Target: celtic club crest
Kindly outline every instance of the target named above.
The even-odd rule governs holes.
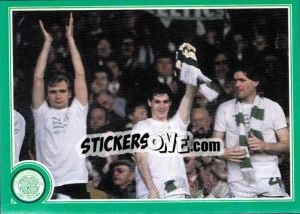
[[[44,192],[45,188],[45,183],[43,178],[37,171],[29,169],[28,169],[20,171],[18,174],[17,173],[13,180],[13,191],[16,197],[25,202],[33,202],[37,200],[41,197]]]

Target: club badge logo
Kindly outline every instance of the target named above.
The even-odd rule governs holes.
[[[28,202],[29,203],[37,201],[43,194],[45,190],[45,182],[41,174],[38,172],[34,170],[30,169],[24,169],[26,170],[19,171],[14,177],[12,184],[13,192],[15,196],[19,199],[24,202]]]

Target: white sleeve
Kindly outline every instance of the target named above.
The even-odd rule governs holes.
[[[49,107],[47,102],[45,100],[40,107],[36,108],[37,109],[32,108],[33,115],[35,124],[35,128],[39,128],[41,123],[42,122],[46,120],[44,119],[47,113],[50,109],[50,107]]]
[[[189,123],[191,121],[189,121],[185,124],[181,118],[178,112],[171,118],[170,122],[171,121],[175,126],[175,127],[182,131],[186,131]]]
[[[76,97],[75,97],[72,102],[71,106],[70,107],[77,112],[76,115],[78,115],[83,122],[84,120],[86,124],[87,119],[88,109],[88,104],[87,104],[84,106],[78,101]]]
[[[36,108],[32,108],[33,116],[35,117],[39,117],[45,114],[50,108],[48,105],[48,104],[45,100],[40,107]]]
[[[25,135],[25,127],[26,125],[24,117],[18,112],[15,109],[14,112],[14,140],[15,152],[15,163],[19,162],[19,157],[22,145]]]
[[[284,112],[282,108],[279,104],[275,102],[273,107],[274,109],[275,110],[271,111],[273,120],[273,124],[274,130],[276,130],[287,127],[286,118]]]
[[[145,121],[141,121],[139,122],[133,126],[131,133],[134,134],[136,133],[143,134],[149,131],[148,129],[147,131],[147,128],[145,124]]]
[[[77,110],[82,112],[87,115],[88,109],[88,104],[87,104],[84,106],[80,103],[76,97],[75,97],[72,102],[71,105],[71,107],[73,107],[77,109]]]
[[[214,130],[220,132],[226,132],[226,108],[225,110],[224,105],[220,105],[217,110],[215,118]]]
[[[75,97],[72,102],[71,105],[72,106],[76,107],[77,108],[82,111],[86,111],[87,113],[88,108],[88,104],[87,104],[84,106],[80,103],[76,97]]]

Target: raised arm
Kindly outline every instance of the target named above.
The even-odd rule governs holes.
[[[179,107],[177,113],[178,111],[179,115],[184,123],[186,124],[188,123],[190,119],[190,115],[193,102],[194,98],[195,95],[197,91],[197,87],[189,84],[187,84],[186,89],[185,95],[184,95],[182,99]]]
[[[206,82],[212,81],[202,73],[198,66],[197,58],[195,54],[197,49],[189,43],[183,43],[179,48],[176,55],[176,68],[180,70],[180,79],[183,83],[187,84],[186,87],[186,91],[181,101],[179,108],[177,112],[180,116],[183,122],[186,124],[189,123],[191,110],[194,98],[199,86],[200,91],[204,96],[208,93],[202,89],[201,85],[205,85]],[[206,91],[210,88],[206,87]],[[209,90],[210,93],[213,90]]]
[[[53,39],[52,37],[45,29],[42,21],[40,19],[39,24],[41,29],[44,36],[44,43],[41,51],[37,60],[36,65],[34,71],[33,83],[32,96],[32,105],[33,109],[37,109],[41,106],[45,99],[44,84],[44,73],[46,68],[48,56],[51,48],[51,46]]]
[[[86,82],[85,71],[80,54],[76,45],[73,34],[73,16],[71,12],[69,19],[69,23],[66,27],[66,36],[68,43],[71,55],[72,62],[75,74],[75,78],[74,87],[75,96],[82,105],[84,106],[88,104],[88,94]]]

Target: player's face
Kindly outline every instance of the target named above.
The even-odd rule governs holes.
[[[133,178],[133,173],[132,173],[127,165],[121,165],[114,167],[113,172],[113,181],[115,185],[121,187],[121,188],[125,188],[127,186],[132,182]]]
[[[167,94],[164,94],[160,95],[155,95],[151,101],[149,99],[148,102],[149,107],[150,105],[152,116],[152,118],[156,120],[164,121],[168,119],[168,114],[171,104],[169,97]]]
[[[69,103],[69,100],[71,96],[71,92],[69,90],[66,82],[64,81],[62,81],[50,86],[48,86],[47,91],[47,99],[51,107],[55,109],[60,109],[68,107]]]
[[[256,94],[256,88],[259,82],[258,81],[254,81],[248,78],[242,71],[237,71],[239,72],[235,72],[234,77],[235,83],[235,87],[236,93],[238,98],[245,101],[253,101],[254,98]]]

